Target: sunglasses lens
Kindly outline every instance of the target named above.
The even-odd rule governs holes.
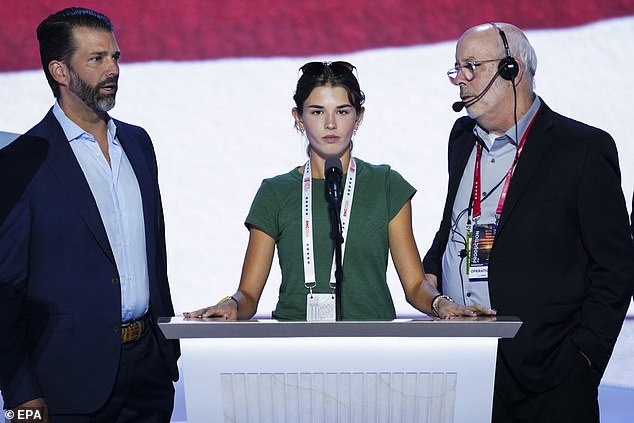
[[[354,65],[350,64],[349,62],[341,61],[332,62],[330,66],[334,69],[336,67],[340,68],[342,70],[344,69],[350,71],[348,72],[352,72],[356,69]]]
[[[300,67],[300,70],[304,73],[317,72],[321,72],[325,66],[326,65],[322,62],[309,62]]]
[[[346,72],[352,72],[356,69],[354,65],[344,61],[338,61],[334,62],[311,62],[304,64],[300,69],[303,74],[310,73],[317,75],[323,71],[325,67],[330,67],[334,73],[341,75]]]

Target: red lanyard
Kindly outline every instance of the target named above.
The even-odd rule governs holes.
[[[475,221],[481,216],[481,172],[482,142],[477,142],[477,149],[476,160],[474,170],[474,176],[472,193],[473,197],[473,209],[472,216]],[[504,205],[514,169],[523,149],[527,136],[534,121],[538,113],[536,113],[525,130],[518,146],[517,152],[512,164],[507,173],[496,211],[496,224],[499,219]]]

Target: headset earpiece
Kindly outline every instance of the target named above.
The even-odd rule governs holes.
[[[513,57],[508,56],[500,61],[498,67],[500,77],[506,80],[512,81],[518,74],[519,70],[518,64]]]
[[[507,39],[505,34],[503,30],[495,24],[491,23],[497,30],[502,40],[505,51],[506,57],[499,62],[498,66],[499,76],[506,80],[511,81],[518,75],[519,71],[519,67],[517,61],[511,56],[509,47]]]

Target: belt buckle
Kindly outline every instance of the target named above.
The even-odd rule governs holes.
[[[121,342],[124,343],[135,341],[137,341],[142,335],[146,325],[146,318],[142,318],[142,319],[131,322],[122,326],[121,331]]]

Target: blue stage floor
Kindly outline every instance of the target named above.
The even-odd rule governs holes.
[[[601,419],[601,423],[629,423],[634,422],[634,389],[628,389],[604,385],[601,385],[599,389],[599,396]]]

